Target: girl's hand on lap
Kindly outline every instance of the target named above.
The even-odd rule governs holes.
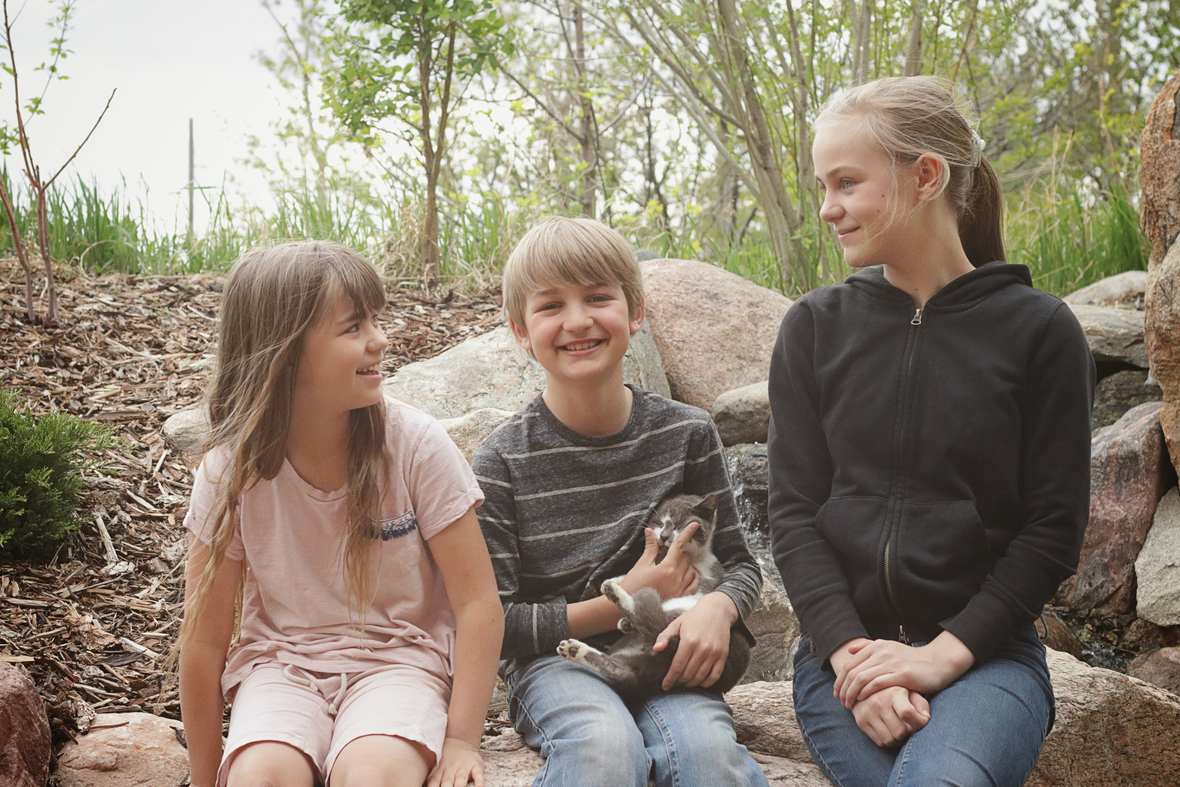
[[[732,600],[725,593],[715,592],[702,597],[694,607],[676,619],[659,635],[652,650],[663,652],[672,636],[679,635],[680,641],[671,666],[662,683],[664,691],[679,686],[706,688],[713,685],[721,676],[728,655],[731,626],[737,621],[738,611]]]
[[[844,706],[850,709],[872,695],[889,687],[901,687],[923,694],[933,694],[949,686],[974,664],[973,654],[957,637],[945,631],[934,640],[921,648],[887,640],[863,641],[848,648],[851,657],[842,661],[842,671],[838,670],[834,690]]]
[[[478,748],[460,739],[448,737],[444,741],[441,756],[438,763],[429,776],[426,787],[467,787],[469,781],[474,783],[475,787],[485,787],[483,765]]]
[[[866,733],[875,744],[882,747],[891,747],[902,743],[911,735],[924,727],[930,720],[929,704],[922,694],[897,686],[880,690],[854,706],[853,714],[859,728]]]

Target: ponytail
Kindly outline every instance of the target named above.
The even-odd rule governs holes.
[[[976,267],[995,260],[1007,262],[1003,238],[1003,196],[998,177],[988,161],[981,157],[972,177],[966,196],[966,205],[958,220],[959,235],[964,250],[970,262]]]

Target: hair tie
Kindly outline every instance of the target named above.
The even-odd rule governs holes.
[[[986,145],[986,141],[982,139],[978,132],[972,131],[972,140],[973,148],[976,158],[975,165],[977,166],[983,161],[983,153]]]

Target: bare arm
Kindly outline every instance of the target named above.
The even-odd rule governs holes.
[[[182,715],[189,755],[192,787],[211,787],[215,784],[222,753],[222,723],[224,708],[221,680],[234,627],[236,599],[241,579],[242,562],[225,558],[219,568],[210,590],[210,596],[201,615],[192,621],[193,631],[179,658],[179,689]],[[186,570],[186,609],[191,603],[191,591],[195,588],[210,554],[207,545],[191,536],[191,545]]]
[[[493,688],[503,632],[503,613],[488,553],[474,509],[470,509],[456,521],[428,540],[428,546],[439,568],[456,621],[455,667],[446,735],[441,758],[427,781],[430,787],[466,787],[470,777],[477,787],[483,787],[484,780],[479,748],[485,719]]]

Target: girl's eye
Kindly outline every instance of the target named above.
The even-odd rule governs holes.
[[[853,180],[846,178],[840,180],[841,187],[846,189],[850,188],[855,185]]]

